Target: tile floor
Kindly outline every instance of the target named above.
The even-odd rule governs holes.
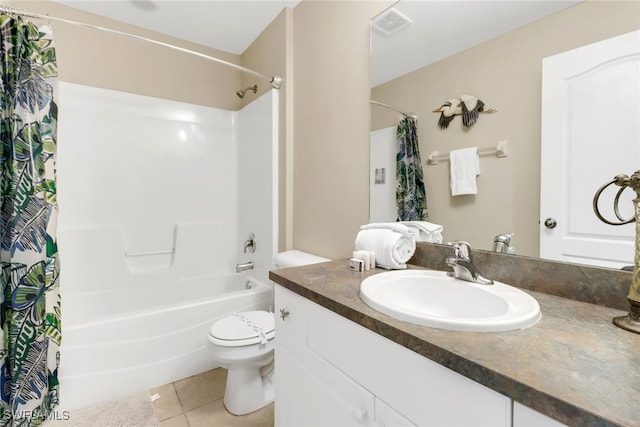
[[[220,426],[229,427],[237,426],[248,427],[274,427],[274,409],[273,404],[253,413],[243,416],[234,416],[226,411],[223,404],[223,400],[227,370],[222,368],[213,370],[150,390],[150,395],[158,394],[159,398],[153,401],[154,412],[159,422],[160,427],[216,427]]]

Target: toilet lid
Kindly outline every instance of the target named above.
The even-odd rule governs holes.
[[[261,343],[265,344],[275,336],[275,327],[274,314],[264,311],[247,311],[243,312],[234,313],[216,321],[211,327],[209,333],[210,340],[215,344],[228,347],[243,346]]]

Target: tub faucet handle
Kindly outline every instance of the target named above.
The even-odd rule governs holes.
[[[254,253],[256,249],[255,237],[254,233],[251,232],[248,237],[245,241],[243,247],[243,253],[247,253],[248,250],[250,253]]]

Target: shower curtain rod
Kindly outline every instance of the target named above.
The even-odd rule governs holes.
[[[397,112],[405,116],[405,117],[409,117],[416,118],[416,115],[412,113],[406,113],[394,107],[375,100],[370,100],[370,103],[373,104],[381,106]]]
[[[269,82],[273,88],[280,89],[282,81],[282,77],[278,75],[268,76],[247,68],[231,63],[215,57],[160,41],[116,30],[91,24],[26,11],[26,10],[15,8],[4,5],[0,5],[0,13],[4,13],[8,14],[64,23],[81,26],[106,32],[130,38],[169,48],[206,59],[263,79]]]

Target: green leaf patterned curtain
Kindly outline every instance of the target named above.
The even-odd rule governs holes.
[[[0,318],[3,335],[3,345],[0,351],[0,422],[2,426],[40,425],[58,403],[58,384],[57,371],[61,338],[59,280],[59,269],[55,231],[57,216],[55,170],[57,107],[53,96],[57,94],[57,68],[52,34],[48,27],[37,27],[32,23],[17,17],[0,14],[0,104],[1,112],[0,135],[2,146],[0,157],[0,197],[2,202],[0,212],[0,270],[1,300]]]
[[[416,119],[412,117],[405,116],[399,123],[397,127],[397,138],[399,142],[399,149],[396,160],[396,176],[398,184],[396,190],[396,202],[398,214],[398,221],[426,221],[428,217],[426,194],[423,178],[423,174],[419,152],[417,136]]]

